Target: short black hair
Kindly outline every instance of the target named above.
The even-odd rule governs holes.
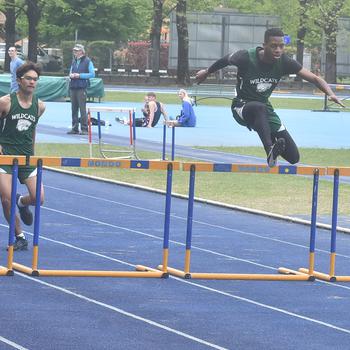
[[[279,28],[270,28],[265,31],[264,38],[264,43],[266,43],[268,42],[270,37],[274,36],[279,37],[284,37],[284,35],[283,31]]]
[[[35,62],[28,61],[22,65],[17,69],[16,74],[17,79],[19,79],[25,75],[28,71],[33,70],[38,74],[38,78],[39,77],[41,73],[41,69],[38,64],[34,63]]]

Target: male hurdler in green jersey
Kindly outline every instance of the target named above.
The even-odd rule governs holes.
[[[38,66],[32,62],[28,62],[17,69],[16,74],[17,80],[19,87],[18,91],[0,98],[0,154],[7,155],[22,155],[29,156],[34,154],[35,132],[38,121],[45,109],[44,103],[37,98],[34,93],[40,74],[40,70]],[[16,200],[22,222],[27,225],[31,225],[33,221],[33,217],[28,205],[35,205],[36,201],[36,168],[31,166],[19,166],[18,173],[18,177],[21,183],[26,185],[28,190],[28,194],[22,196],[17,193]],[[12,166],[1,165],[0,168],[0,190],[1,200],[5,217],[9,222],[10,216],[11,190],[12,184]],[[16,214],[16,222],[15,229],[16,241],[14,245],[14,250],[27,250],[28,243],[22,231],[18,216]],[[41,185],[41,203],[44,199],[43,185]]]
[[[227,55],[218,60],[207,69],[200,70],[196,76],[198,83],[204,81],[208,75],[229,65],[235,65],[237,69],[237,83],[236,87],[237,95],[233,100],[231,109],[234,118],[239,124],[257,132],[263,144],[267,157],[267,162],[270,167],[276,166],[277,157],[281,156],[291,164],[297,163],[300,159],[298,148],[269,101],[270,96],[280,80],[285,75],[294,74],[312,83],[327,95],[329,99],[342,106],[341,102],[324,80],[301,66],[297,61],[287,56],[284,52],[284,32],[278,28],[270,28],[265,33],[263,46],[245,50],[241,50]]]

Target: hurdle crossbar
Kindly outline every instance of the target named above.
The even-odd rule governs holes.
[[[99,147],[99,151],[103,158],[110,159],[139,159],[139,158],[136,152],[136,139],[135,116],[135,108],[129,107],[118,107],[98,106],[88,107],[89,140],[89,144],[90,158],[92,157],[91,116],[92,112],[97,112],[98,128]],[[102,136],[101,121],[101,112],[126,113],[128,114],[129,124],[128,122],[129,130],[129,150],[125,150],[107,149],[103,148]],[[110,154],[126,154],[119,156],[111,157]]]
[[[350,168],[344,168],[328,167],[327,170],[328,175],[333,175],[333,189],[332,212],[331,237],[330,242],[330,259],[329,272],[325,273],[317,271],[313,271],[313,275],[317,278],[323,280],[333,282],[350,282],[350,275],[336,275],[335,271],[336,255],[336,243],[337,227],[338,209],[339,187],[339,176],[350,176]],[[300,268],[298,271],[302,273],[308,273],[309,269],[305,268]]]
[[[262,274],[240,273],[222,273],[192,272],[190,267],[192,232],[193,210],[194,199],[195,179],[196,171],[221,172],[234,172],[239,173],[243,172],[254,173],[289,174],[312,175],[313,173],[318,182],[319,174],[326,175],[326,168],[305,167],[291,166],[278,166],[270,169],[267,165],[249,164],[243,164],[201,163],[183,163],[183,171],[190,171],[188,202],[187,227],[184,269],[182,270],[168,266],[167,270],[169,274],[178,277],[188,279],[211,279],[234,280],[259,280],[282,281],[314,281],[315,277],[312,275],[314,256],[313,249],[310,249],[309,260],[310,265],[309,268],[310,272],[304,272],[283,268],[279,269],[280,274]],[[163,265],[159,265],[157,269],[162,269]],[[310,240],[310,242],[314,240],[314,235]],[[314,189],[318,187],[314,185]]]
[[[89,277],[107,277],[162,278],[168,277],[167,267],[169,251],[170,212],[171,208],[172,186],[172,182],[173,170],[179,170],[179,162],[153,161],[102,160],[103,164],[98,163],[102,159],[89,159],[50,157],[46,158],[34,157],[30,157],[29,164],[37,165],[36,202],[34,220],[33,251],[31,267],[16,262],[10,261],[13,269],[32,276],[52,276]],[[163,256],[162,260],[163,266],[162,270],[156,269],[142,265],[135,266],[135,271],[117,271],[95,270],[66,270],[44,269],[38,268],[39,252],[40,216],[41,203],[40,201],[41,193],[42,173],[44,165],[75,166],[87,167],[94,166],[114,167],[140,169],[149,169],[166,170],[167,172],[164,231],[163,244]],[[15,211],[15,201],[14,203],[14,213]],[[18,178],[13,176],[14,180]]]

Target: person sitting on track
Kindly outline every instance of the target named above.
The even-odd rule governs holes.
[[[297,61],[288,57],[284,52],[284,32],[278,28],[272,28],[265,31],[263,47],[258,47],[247,50],[241,50],[227,55],[217,61],[208,68],[197,72],[196,79],[198,83],[202,82],[212,73],[229,65],[237,65],[237,95],[233,100],[231,109],[234,118],[239,124],[257,132],[261,140],[267,155],[267,163],[271,167],[276,165],[277,157],[281,156],[291,164],[297,163],[300,157],[297,146],[271,105],[269,98],[283,75],[296,74],[301,78],[312,83],[327,95],[329,99],[344,107],[342,103],[324,80],[301,66]]]
[[[40,117],[45,111],[45,104],[37,98],[34,93],[40,74],[40,68],[32,62],[27,62],[18,68],[16,73],[19,90],[10,94],[0,98],[0,118],[1,122],[0,141],[0,154],[7,155],[22,155],[29,156],[34,154],[35,132],[38,121]],[[18,166],[18,177],[21,183],[26,185],[29,193],[26,195],[17,194],[16,201],[20,216],[24,224],[31,225],[33,221],[33,215],[29,209],[29,205],[35,205],[36,201],[36,178],[37,170],[34,166]],[[12,166],[2,165],[0,168],[0,190],[1,200],[5,217],[8,223],[10,219],[12,177]],[[14,250],[26,250],[28,246],[26,238],[22,231],[18,216],[16,214],[15,229],[16,240],[14,244]],[[44,199],[43,185],[41,185],[41,203]]]
[[[148,92],[145,98],[145,104],[143,108],[142,107],[143,117],[141,118],[135,118],[135,126],[138,127],[149,127],[147,128],[155,127],[158,123],[161,115],[163,115],[164,120],[167,121],[168,119],[167,113],[165,110],[164,105],[156,100],[156,94],[153,92]],[[123,119],[116,117],[116,121],[129,126],[129,120]]]
[[[182,100],[182,107],[180,115],[175,119],[177,120],[170,120],[165,122],[166,125],[170,127],[195,127],[196,125],[196,116],[192,105],[192,101],[190,97],[188,95],[187,91],[183,89],[180,89],[178,93],[179,98]]]

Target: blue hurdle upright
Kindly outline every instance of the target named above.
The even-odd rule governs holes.
[[[162,160],[166,160],[166,146],[167,130],[168,128],[166,124],[164,124],[163,127],[163,138],[162,147],[163,145],[162,152]],[[172,130],[171,135],[172,135],[171,144],[171,161],[174,161],[175,157],[175,127],[171,127],[170,129]]]
[[[14,250],[15,234],[15,230],[16,208],[16,197],[17,189],[18,167],[18,159],[13,159],[12,166],[12,177],[11,198],[10,209],[9,232],[8,246],[7,250],[8,252],[7,259],[7,267],[0,266],[0,276],[14,276],[13,267]]]

